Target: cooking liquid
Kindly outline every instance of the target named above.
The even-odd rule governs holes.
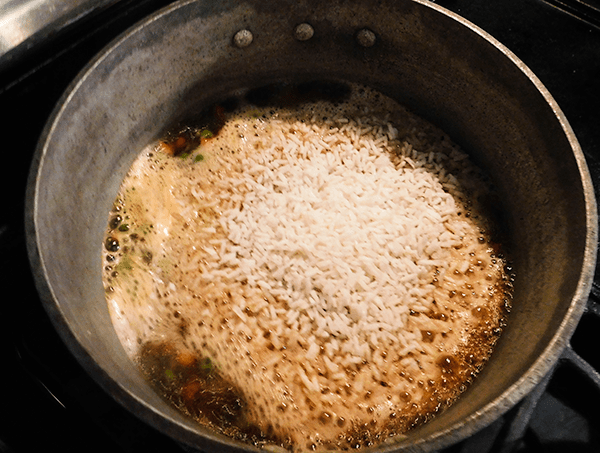
[[[192,277],[200,261],[189,258],[224,234],[218,221],[227,204],[236,202],[234,189],[223,185],[226,175],[244,171],[245,154],[260,152],[261,139],[269,135],[269,119],[286,117],[286,110],[259,102],[230,114],[218,107],[210,127],[187,128],[142,153],[127,176],[110,215],[105,244],[105,285],[112,319],[123,346],[156,388],[185,413],[233,438],[258,445],[275,444],[291,450],[356,448],[402,438],[410,429],[425,422],[458,397],[487,360],[506,320],[512,283],[498,244],[492,241],[493,221],[484,215],[484,205],[494,198],[489,190],[475,200],[464,197],[486,181],[462,170],[460,160],[446,162],[448,172],[457,175],[457,197],[465,230],[461,245],[451,248],[448,269],[431,268],[431,300],[426,309],[409,309],[406,329],[418,333],[419,348],[403,354],[377,346],[370,352],[373,357],[342,369],[326,360],[323,351],[311,360],[304,359],[310,345],[268,326],[265,304],[276,302],[266,293],[247,282],[198,284]],[[400,138],[422,144],[422,132],[443,140],[442,152],[452,146],[444,135],[368,89],[348,102],[327,90],[327,104],[308,104],[311,119],[333,116],[337,110],[362,111],[374,102],[385,105],[378,114],[396,118]],[[316,382],[318,392],[308,391],[291,370],[303,366],[310,384]],[[219,201],[223,190],[231,192],[230,202]],[[193,197],[181,195],[193,191]]]

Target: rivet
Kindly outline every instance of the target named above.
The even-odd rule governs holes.
[[[313,37],[314,33],[314,29],[310,24],[306,23],[302,23],[295,27],[295,38],[300,41],[304,41],[308,40]]]
[[[358,31],[356,35],[357,42],[364,47],[371,47],[375,44],[376,40],[376,36],[374,32],[366,28],[365,28]]]
[[[235,34],[233,38],[233,42],[236,47],[241,48],[247,47],[251,44],[253,40],[253,36],[252,32],[246,29],[242,29]]]

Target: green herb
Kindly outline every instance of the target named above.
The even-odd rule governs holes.
[[[204,156],[201,154],[197,154],[194,159],[194,162],[199,162],[204,160]]]
[[[130,257],[126,255],[122,257],[122,258],[118,265],[116,266],[115,270],[120,271],[126,270],[130,270],[134,267],[132,265],[133,263]]]
[[[200,136],[203,138],[211,138],[215,135],[208,129],[204,129],[200,132]]]
[[[210,358],[203,358],[200,363],[200,368],[204,371],[208,373],[211,372],[214,367],[214,366]]]
[[[128,231],[129,229],[129,225],[127,224],[121,224],[118,228],[119,231],[124,232]]]
[[[169,380],[173,380],[175,377],[175,376],[172,370],[168,369],[166,370],[165,371],[165,375]]]
[[[249,111],[248,113],[250,117],[251,118],[256,119],[262,116],[262,113],[259,111],[261,110],[251,110],[253,111]]]

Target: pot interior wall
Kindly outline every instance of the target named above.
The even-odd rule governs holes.
[[[455,405],[409,437],[408,443],[423,444],[418,449],[438,447],[480,429],[515,403],[548,369],[561,350],[554,343],[567,340],[580,312],[581,276],[594,267],[586,254],[592,209],[591,188],[582,184],[583,158],[572,151],[574,145],[544,95],[523,69],[487,40],[434,5],[409,1],[383,2],[374,7],[368,2],[236,1],[181,3],[144,23],[92,63],[71,88],[56,111],[43,136],[32,171],[28,216],[30,255],[39,280],[40,292],[55,325],[74,354],[110,393],[149,422],[177,438],[209,450],[216,448],[216,442],[233,443],[194,425],[162,401],[143,380],[122,349],[109,320],[101,279],[101,246],[108,213],[120,183],[136,154],[175,122],[195,113],[209,102],[237,89],[259,86],[269,82],[320,79],[346,80],[368,84],[395,98],[445,130],[491,174],[499,190],[517,279],[510,322],[487,368]],[[314,36],[305,42],[294,39],[294,27],[304,21],[314,26]],[[250,29],[254,39],[248,47],[238,49],[231,40],[239,29]],[[373,31],[377,38],[372,48],[358,45],[355,33],[364,27]]]

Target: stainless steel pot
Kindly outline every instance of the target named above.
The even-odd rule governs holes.
[[[63,97],[46,126],[38,147],[30,175],[26,219],[30,257],[43,303],[62,338],[81,364],[114,398],[145,421],[178,440],[206,451],[251,448],[200,427],[169,406],[152,390],[126,356],[111,326],[101,281],[101,245],[108,212],[123,177],[136,154],[171,125],[228,92],[280,80],[338,79],[365,83],[393,97],[445,130],[492,175],[502,196],[502,208],[508,228],[517,278],[510,321],[487,367],[455,405],[409,435],[405,442],[379,450],[428,451],[452,444],[483,428],[519,401],[551,369],[579,320],[592,281],[597,240],[597,219],[593,189],[582,152],[564,115],[538,79],[506,48],[467,21],[428,1],[288,0],[268,3],[262,0],[209,0],[180,2],[148,18],[111,45],[80,74]]]

